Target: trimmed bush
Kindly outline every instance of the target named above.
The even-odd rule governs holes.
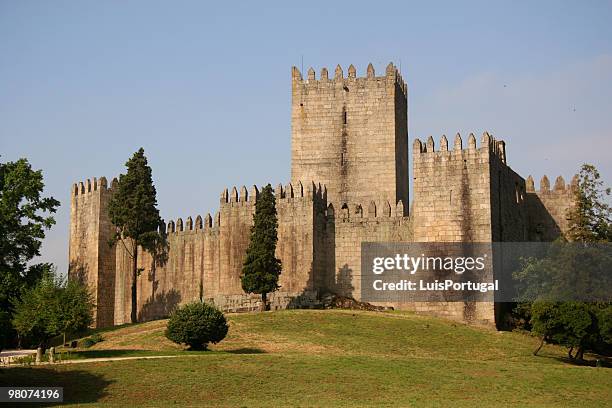
[[[198,350],[206,350],[208,343],[217,343],[224,339],[228,331],[228,327],[226,319],[222,312],[214,306],[205,303],[195,302],[183,306],[176,310],[170,317],[165,333],[166,337],[175,343],[188,345],[191,349]]]
[[[103,341],[103,339],[101,335],[97,333],[83,340],[82,339],[81,347],[86,348],[92,347],[94,345],[102,341]]]

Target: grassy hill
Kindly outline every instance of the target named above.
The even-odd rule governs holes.
[[[612,399],[612,373],[611,369],[575,366],[564,363],[565,349],[547,345],[539,357],[530,355],[538,340],[516,333],[503,333],[404,312],[360,312],[335,310],[321,311],[292,310],[278,312],[229,315],[230,333],[224,342],[211,346],[211,352],[188,352],[163,337],[165,320],[126,326],[101,333],[104,340],[76,356],[83,357],[154,355],[175,355],[179,357],[160,360],[117,361],[6,369],[0,373],[0,384],[64,386],[67,401],[124,406],[346,406],[606,406]]]

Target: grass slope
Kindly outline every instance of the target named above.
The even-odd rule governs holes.
[[[165,320],[127,326],[102,333],[104,340],[77,357],[90,357],[173,354],[195,356],[191,358],[106,362],[70,365],[4,369],[0,374],[0,385],[64,385],[66,401],[121,406],[455,406],[607,406],[612,398],[612,373],[610,369],[573,366],[563,363],[564,349],[547,345],[539,357],[531,356],[538,341],[522,334],[497,332],[404,312],[293,311],[230,315],[230,332],[225,341],[211,347],[213,352],[186,352],[163,337]]]

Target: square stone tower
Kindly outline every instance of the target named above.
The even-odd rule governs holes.
[[[408,145],[407,122],[407,87],[396,67],[390,62],[384,76],[376,77],[372,64],[368,65],[366,78],[357,78],[355,69],[352,64],[348,70],[348,77],[344,78],[341,67],[337,66],[333,78],[329,79],[327,69],[322,69],[320,79],[316,81],[314,69],[310,68],[305,80],[295,66],[292,71],[292,159],[291,178],[294,183],[299,181],[326,184],[328,201],[339,207],[345,203],[359,203],[366,206],[371,202],[389,201],[393,207],[401,199],[407,212],[408,206]]]
[[[110,246],[109,242],[114,230],[108,214],[108,205],[114,191],[117,187],[117,179],[113,179],[110,189],[104,176],[99,179],[88,179],[85,183],[73,184],[71,198],[69,256],[69,269],[68,274],[70,278],[80,280],[88,285],[92,293],[94,302],[96,306],[94,314],[94,327],[106,327],[114,325],[115,268],[116,256],[116,248]]]

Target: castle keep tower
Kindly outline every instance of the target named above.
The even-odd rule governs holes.
[[[291,180],[312,180],[327,186],[328,200],[333,203],[363,203],[388,201],[394,206],[400,199],[408,209],[408,146],[407,123],[407,87],[396,67],[391,62],[386,69],[385,75],[376,77],[373,66],[369,64],[366,78],[357,78],[355,69],[352,64],[345,79],[341,66],[337,66],[333,78],[329,78],[327,69],[323,67],[319,80],[315,79],[315,72],[311,67],[305,80],[297,68],[292,68],[292,161]]]

